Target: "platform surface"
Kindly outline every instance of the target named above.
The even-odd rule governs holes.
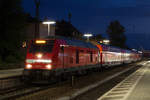
[[[144,70],[146,70],[143,76],[132,91],[128,96],[126,99],[127,100],[150,100],[150,64],[145,65],[148,67]]]
[[[14,69],[4,70],[0,70],[0,78],[5,78],[9,77],[22,75],[23,69],[24,68],[17,68],[19,69]]]
[[[148,61],[144,63],[143,66],[126,78],[121,82],[114,87],[103,95],[103,96],[100,97],[96,100],[150,100],[150,61]]]

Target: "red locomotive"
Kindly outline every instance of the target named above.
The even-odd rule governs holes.
[[[24,69],[23,76],[25,80],[40,81],[50,81],[59,77],[70,74],[75,73],[80,73],[86,71],[86,70],[97,69],[101,68],[101,67],[117,65],[124,63],[128,63],[130,62],[139,60],[140,58],[139,54],[128,50],[124,50],[117,48],[98,44],[94,45],[93,44],[89,42],[85,42],[78,40],[71,39],[65,38],[51,38],[53,39],[35,40],[31,40],[28,47],[27,52],[26,60],[25,64],[26,64]]]

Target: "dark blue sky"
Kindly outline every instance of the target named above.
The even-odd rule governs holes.
[[[50,19],[59,20],[63,19],[67,20],[67,17],[69,10],[72,14],[72,24],[78,28],[81,32],[90,32],[96,34],[101,34],[106,35],[106,29],[110,22],[111,21],[115,20],[119,20],[122,25],[126,28],[126,33],[125,33],[127,37],[128,38],[127,43],[131,48],[138,48],[140,47],[146,49],[150,49],[149,43],[150,41],[150,27],[149,29],[150,23],[150,0],[41,0],[40,13],[40,18],[43,19],[44,17],[48,17]],[[33,16],[35,15],[35,6],[33,0],[23,0],[23,6],[25,11],[28,12]]]

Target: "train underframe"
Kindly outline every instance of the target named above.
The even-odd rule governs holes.
[[[57,81],[57,80],[70,78],[72,76],[76,75],[80,75],[89,73],[93,71],[100,71],[102,67],[100,64],[95,64],[97,65],[90,65],[86,66],[74,67],[63,69],[54,69],[50,70],[42,69],[24,69],[23,74],[23,78],[24,82],[37,83],[48,83]]]

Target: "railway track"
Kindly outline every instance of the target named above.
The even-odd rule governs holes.
[[[22,96],[23,96],[37,92],[48,88],[49,87],[44,86],[38,87],[40,86],[28,86],[24,85],[12,91],[6,92],[8,93],[4,92],[6,93],[1,93],[0,96],[0,100],[11,100],[9,99],[13,100]]]
[[[47,85],[43,84],[45,85],[37,84],[25,84],[21,82],[20,81],[20,85],[17,85],[13,87],[5,88],[3,87],[0,91],[0,100],[14,100],[20,97],[21,97],[31,94],[44,90],[54,87],[58,87],[56,86],[60,85],[60,82],[48,84]],[[68,81],[62,81],[61,84],[64,84]],[[9,80],[9,78],[8,78],[6,79],[2,79],[5,80],[5,83],[7,79]],[[19,81],[21,80],[19,79],[18,79]]]
[[[79,95],[72,99],[73,100],[97,100],[97,98],[98,98],[104,94],[108,91],[110,90],[118,84],[123,80],[125,79],[133,73],[137,71],[138,69],[143,68],[143,66],[147,63],[142,62],[144,63],[139,63],[134,67],[130,70],[129,70],[126,72],[118,76],[113,78],[107,82],[100,84],[96,87],[95,88],[91,88],[90,90],[83,93]],[[108,99],[109,98],[105,98],[103,99],[99,99],[102,100],[117,100],[115,99],[119,100],[116,98]],[[115,95],[115,93],[113,94],[112,92],[112,95],[118,96],[119,93]],[[117,87],[120,89],[120,88],[122,89],[121,87]],[[125,85],[128,85],[126,82]],[[68,100],[70,99],[66,99],[64,100]],[[110,92],[109,96],[111,94]],[[122,99],[118,99],[120,100],[122,100]],[[118,90],[113,90],[116,91]]]
[[[3,91],[5,91],[19,86],[23,84],[22,83],[20,80],[22,76],[20,74],[19,76],[15,76],[3,78],[0,78],[0,93]]]

